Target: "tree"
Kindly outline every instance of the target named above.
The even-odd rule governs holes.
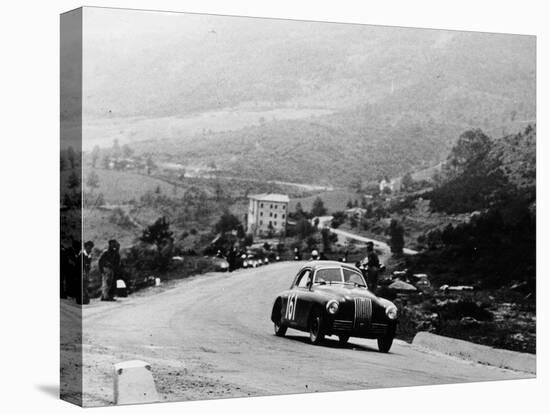
[[[147,175],[150,175],[151,172],[156,166],[153,160],[151,155],[149,154],[146,159],[146,167]]]
[[[323,200],[319,197],[318,197],[314,200],[311,212],[312,215],[317,217],[326,215],[327,211],[327,209],[325,208]]]
[[[114,157],[118,157],[117,158],[121,156],[121,148],[118,139],[114,139],[113,142],[112,152]]]
[[[323,246],[323,251],[325,252],[329,252],[331,251],[332,243],[334,239],[330,236],[334,234],[328,228],[324,228],[321,230],[321,234]]]
[[[166,240],[173,240],[173,232],[170,231],[170,224],[165,216],[159,218],[152,224],[146,227],[143,231],[140,240],[146,243],[158,245],[162,243]]]
[[[218,221],[215,225],[214,229],[215,229],[216,233],[223,233],[232,231],[238,229],[241,224],[238,218],[232,214],[227,210],[225,210],[222,215]]]
[[[76,190],[80,185],[80,178],[75,171],[72,171],[68,177],[67,184],[67,185],[70,190]]]
[[[224,197],[224,191],[222,185],[218,182],[216,182],[214,186],[215,187],[214,192],[215,190],[215,198],[217,202],[221,201]]]
[[[86,186],[90,188],[92,192],[100,186],[99,177],[95,172],[96,171],[91,171],[86,180]]]
[[[485,157],[490,150],[492,145],[491,139],[483,133],[481,129],[475,129],[473,130],[469,130],[461,134],[456,144],[451,150],[446,163],[446,169],[451,178],[461,174],[467,169],[478,162]]]
[[[299,201],[296,205],[295,210],[295,217],[298,221],[299,220],[304,217],[304,212],[302,206],[300,202]]]
[[[331,227],[336,229],[337,228],[342,224],[345,222],[346,217],[345,213],[341,211],[338,211],[333,213],[333,217],[331,223]]]
[[[111,161],[109,156],[108,155],[104,155],[106,156],[103,156],[101,163],[102,164],[102,168],[107,169],[111,168],[110,167],[110,163]]]
[[[245,246],[251,246],[253,243],[253,236],[250,232],[249,234],[246,234],[243,240],[244,247]]]
[[[312,225],[307,219],[302,217],[298,221],[296,225],[296,233],[301,240],[305,239],[307,237],[315,232],[315,230]]]
[[[404,228],[396,219],[392,219],[390,223],[389,231],[390,239],[390,244],[391,252],[395,254],[402,254],[404,245]]]
[[[92,168],[96,168],[97,161],[99,160],[100,154],[100,147],[97,145],[95,145],[92,150],[91,154]]]
[[[415,183],[410,172],[409,172],[405,174],[402,179],[402,185],[405,190],[412,190],[414,186]]]
[[[128,158],[132,156],[134,152],[134,151],[128,144],[124,144],[121,149],[123,157]]]
[[[61,151],[60,154],[60,171],[63,171],[67,169],[68,163],[64,151]]]
[[[165,270],[170,262],[173,250],[173,233],[170,229],[170,225],[167,219],[163,216],[155,221],[154,223],[148,226],[143,231],[140,240],[145,243],[156,245],[156,256],[153,264],[161,270]]]
[[[77,164],[77,159],[76,161],[77,156],[75,151],[73,147],[71,146],[70,145],[67,149],[67,157],[69,164],[70,168],[72,169],[76,168]]]

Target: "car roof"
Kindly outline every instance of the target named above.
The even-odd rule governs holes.
[[[320,268],[333,267],[340,267],[350,269],[355,271],[359,271],[356,266],[348,263],[330,260],[313,260],[315,261],[310,261],[303,265],[302,268],[311,267],[314,271]]]

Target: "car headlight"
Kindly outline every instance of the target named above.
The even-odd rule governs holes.
[[[333,314],[337,313],[339,306],[338,302],[336,300],[332,300],[328,302],[326,306],[327,311],[331,314]]]
[[[386,315],[389,319],[394,320],[397,318],[397,314],[398,312],[396,307],[394,306],[388,306],[385,311],[386,313]]]

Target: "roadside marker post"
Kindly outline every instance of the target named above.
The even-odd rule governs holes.
[[[151,367],[149,363],[139,360],[132,360],[114,364],[114,401],[116,405],[151,403],[160,401],[151,371]]]

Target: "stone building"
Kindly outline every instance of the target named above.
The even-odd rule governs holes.
[[[249,206],[247,216],[247,233],[259,236],[278,235],[285,235],[288,212],[289,196],[281,194],[258,194],[249,196]]]

